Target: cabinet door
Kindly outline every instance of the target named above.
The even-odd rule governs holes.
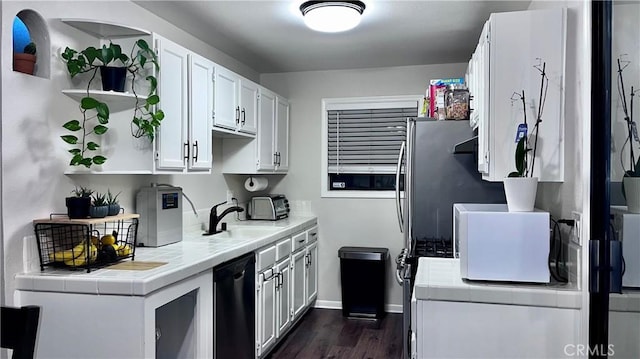
[[[240,79],[240,107],[239,130],[248,133],[255,134],[257,130],[258,107],[257,103],[258,97],[258,85],[251,81],[244,79]]]
[[[564,106],[566,15],[566,9],[560,8],[491,14],[490,18],[489,97],[490,104],[488,129],[489,133],[488,158],[489,173],[482,178],[491,181],[502,181],[514,168],[514,155],[517,144],[515,140],[518,126],[523,120],[523,103],[511,100],[514,92],[525,91],[525,105],[529,130],[529,134],[533,133],[539,103],[542,61],[545,63],[545,72],[548,82],[545,89],[544,110],[541,116],[542,122],[538,129],[538,141],[533,176],[538,177],[540,182],[562,182],[564,178]],[[534,138],[530,136],[530,143],[533,147]]]
[[[290,277],[291,271],[290,266],[291,262],[289,258],[287,258],[279,263],[276,269],[278,274],[277,295],[277,337],[281,337],[291,324],[291,295],[290,288],[291,284]]]
[[[317,241],[307,247],[306,254],[306,261],[305,265],[306,267],[305,290],[307,298],[307,304],[310,304],[317,296],[317,290],[318,284],[317,277],[318,265],[317,256],[318,258]]]
[[[476,77],[478,82],[475,86],[477,90],[477,95],[474,95],[474,111],[477,115],[478,135],[478,171],[483,174],[489,172],[489,162],[488,141],[490,121],[489,114],[489,95],[490,79],[489,74],[490,52],[489,39],[490,23],[486,22],[481,35],[477,49],[478,53],[476,57]]]
[[[214,126],[222,127],[233,130],[237,128],[239,121],[240,111],[238,98],[239,78],[236,74],[221,66],[216,66],[215,89],[215,107]]]
[[[265,352],[275,343],[276,337],[276,276],[273,267],[259,273],[258,284],[258,321],[258,331],[257,329],[259,347],[258,348],[258,356]]]
[[[280,172],[286,172],[288,169],[289,136],[289,104],[287,100],[278,96],[277,98],[276,117],[276,122],[275,151],[277,155],[277,165],[276,170]]]
[[[210,170],[212,166],[212,126],[211,122],[213,107],[213,88],[214,64],[208,60],[200,56],[193,54],[189,54],[189,101],[189,134],[188,149],[189,147],[188,166],[188,170]]]
[[[158,51],[159,63],[161,70],[158,75],[158,93],[161,99],[160,106],[165,115],[156,138],[157,153],[156,164],[157,169],[183,170],[185,166],[184,156],[185,154],[187,111],[187,50],[180,46],[168,40],[155,35]]]
[[[306,304],[306,274],[307,274],[305,266],[306,260],[306,250],[301,250],[293,254],[292,259],[293,263],[292,264],[291,280],[292,284],[291,288],[292,302],[293,307],[292,309],[293,319],[297,318],[305,308]]]
[[[275,135],[274,130],[276,110],[276,95],[266,89],[260,88],[259,93],[259,98],[258,102],[259,106],[259,110],[257,140],[257,155],[258,159],[257,164],[257,169],[260,170],[274,171],[276,158],[275,159],[274,143]]]

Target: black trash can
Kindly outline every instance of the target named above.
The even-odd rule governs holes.
[[[341,271],[342,305],[343,316],[348,317],[379,319],[384,316],[386,272],[386,262],[389,254],[387,248],[358,247],[343,247],[339,249],[339,254]]]

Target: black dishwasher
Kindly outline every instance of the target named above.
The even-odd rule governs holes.
[[[214,268],[214,358],[219,359],[233,358],[242,359],[255,359],[255,255],[250,253]]]

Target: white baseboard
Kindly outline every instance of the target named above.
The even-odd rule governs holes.
[[[316,308],[331,309],[342,309],[342,305],[341,301],[334,301],[320,300],[316,300],[314,307]]]
[[[342,305],[341,301],[316,300],[314,307],[316,308],[331,309],[342,309]],[[402,313],[402,305],[394,304],[385,304],[385,311],[389,313]]]

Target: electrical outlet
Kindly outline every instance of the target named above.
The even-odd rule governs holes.
[[[234,196],[235,198],[233,191],[229,190],[227,190],[226,197],[227,195],[226,201],[230,204],[232,203]]]
[[[582,228],[581,223],[582,214],[581,213],[576,211],[572,211],[572,217],[575,221],[575,225],[571,228],[570,237],[571,241],[581,246],[582,245],[581,240],[581,232]]]

